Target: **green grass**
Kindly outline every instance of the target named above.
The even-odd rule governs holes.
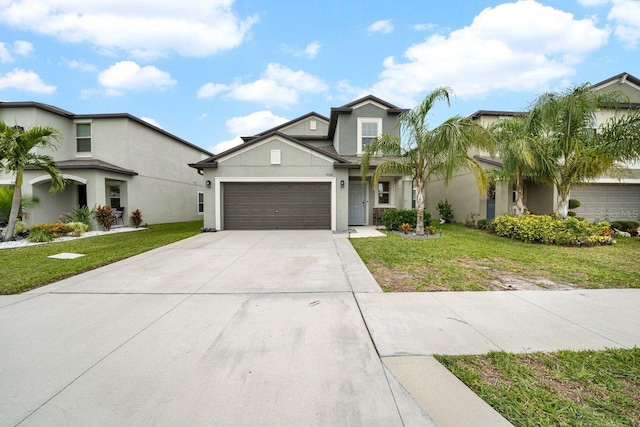
[[[145,230],[111,234],[34,246],[0,250],[0,294],[16,294],[34,288],[129,257],[200,233],[201,221],[152,225]],[[85,256],[72,260],[51,260],[46,257],[62,252],[85,254]]]
[[[640,348],[629,349],[613,349],[602,351],[565,351],[514,355],[503,352],[495,352],[482,356],[436,356],[436,358],[490,405],[516,426],[640,426]]]
[[[570,284],[585,288],[640,288],[640,271],[637,261],[640,257],[640,238],[618,238],[615,245],[582,248],[530,244],[499,237],[480,230],[467,228],[457,224],[442,225],[443,232],[441,238],[412,239],[392,234],[384,238],[351,239],[352,244],[384,290],[424,291],[429,290],[493,290],[492,283],[499,276],[521,277],[535,282],[544,279],[563,284]]]

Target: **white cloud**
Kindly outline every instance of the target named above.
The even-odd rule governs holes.
[[[236,47],[241,44],[252,25],[258,20],[253,16],[242,19],[236,15],[232,9],[233,0],[188,0],[159,2],[155,0],[138,0],[134,2],[119,0],[108,1],[98,0],[71,1],[65,0],[16,0],[0,2],[0,22],[15,27],[58,38],[63,41],[76,43],[87,42],[107,50],[121,50],[137,57],[147,58],[177,54],[184,56],[200,57]]]
[[[265,110],[252,113],[246,116],[234,117],[226,121],[227,130],[232,134],[244,136],[253,135],[287,122],[285,117],[274,115],[271,111]]]
[[[93,65],[85,62],[86,61],[80,60],[72,60],[68,62],[68,67],[71,69],[76,69],[82,71],[89,72],[93,72],[97,71],[97,67]]]
[[[197,98],[208,98],[213,97],[219,93],[223,92],[228,90],[228,86],[221,84],[207,83],[200,88],[197,93]]]
[[[405,53],[405,62],[400,62],[392,57],[385,58],[380,81],[374,85],[371,92],[402,106],[413,106],[417,95],[440,86],[450,86],[456,94],[464,97],[480,95],[497,90],[522,91],[537,91],[545,88],[551,81],[569,77],[575,73],[575,67],[585,55],[602,47],[608,40],[609,32],[605,29],[599,29],[591,19],[576,20],[571,14],[528,0],[502,4],[493,8],[486,8],[475,18],[470,26],[454,31],[445,36],[435,35],[429,37],[423,42],[410,47]]]
[[[150,124],[160,129],[163,129],[159,122],[156,120],[152,118],[145,117],[141,117],[141,120]]]
[[[238,135],[232,139],[227,141],[222,141],[212,146],[207,150],[215,154],[219,154],[225,151],[243,143],[242,139]]]
[[[226,121],[225,125],[229,132],[238,136],[230,140],[220,142],[211,147],[209,151],[217,154],[243,143],[241,136],[251,136],[289,121],[284,117],[278,116],[267,110],[261,110],[245,116],[234,117]]]
[[[20,56],[26,56],[30,54],[34,49],[33,44],[27,41],[18,40],[13,43],[13,48],[15,53]]]
[[[435,24],[430,23],[426,24],[416,24],[411,27],[415,31],[432,31],[438,28],[439,27]]]
[[[3,42],[0,42],[0,62],[12,62],[15,60],[14,55],[22,56],[26,56],[31,53],[34,49],[32,43],[26,41],[18,40],[13,42],[10,46]]]
[[[0,62],[6,63],[7,62],[12,62],[15,60],[14,59],[10,51],[7,47],[5,43],[1,42],[0,43]]]
[[[367,28],[367,32],[371,34],[374,33],[381,33],[388,34],[394,32],[394,27],[391,20],[378,20],[372,24]]]
[[[640,39],[640,1],[628,0],[614,0],[607,19],[615,22],[615,36],[622,40],[629,48],[636,48]]]
[[[6,73],[0,76],[0,90],[10,88],[30,92],[46,94],[50,94],[56,91],[56,86],[50,85],[43,82],[38,74],[33,71],[20,69],[14,69],[14,70]]]
[[[578,0],[578,4],[579,3],[585,6],[596,6],[606,4],[610,2],[612,0]]]
[[[316,57],[319,52],[321,45],[318,41],[315,41],[307,45],[303,51],[303,55],[307,57],[312,59]]]
[[[107,69],[99,73],[98,78],[100,84],[107,89],[107,93],[111,95],[117,95],[121,94],[121,89],[138,90],[164,89],[169,86],[175,85],[176,81],[172,79],[168,73],[153,66],[147,66],[141,67],[136,63],[132,61],[121,61],[113,65]]]
[[[270,63],[260,79],[247,83],[236,82],[229,85],[210,83],[203,85],[198,92],[198,98],[206,98],[215,96],[223,92],[229,97],[236,100],[257,102],[269,106],[275,105],[280,106],[289,106],[297,103],[301,93],[320,93],[328,90],[328,85],[319,78],[301,70],[296,71],[276,63]]]

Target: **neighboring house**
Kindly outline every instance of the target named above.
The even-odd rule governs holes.
[[[92,208],[98,205],[106,205],[123,211],[123,224],[128,224],[128,218],[133,210],[140,209],[145,223],[161,223],[197,220],[203,217],[204,178],[186,165],[209,157],[211,153],[129,114],[76,114],[48,105],[35,102],[0,102],[0,119],[10,126],[15,125],[27,129],[35,125],[50,126],[62,133],[57,150],[40,151],[52,156],[68,183],[64,191],[52,194],[48,192],[51,182],[49,175],[38,169],[27,169],[24,175],[23,194],[40,198],[40,203],[30,208],[26,220],[29,224],[58,221],[59,215],[71,212],[74,208],[85,206]],[[14,177],[0,172],[0,185],[14,184]]]
[[[351,225],[379,224],[382,211],[389,208],[412,208],[412,177],[392,176],[383,178],[374,189],[369,178],[363,181],[359,174],[362,150],[373,138],[384,133],[399,135],[398,117],[404,110],[373,96],[368,96],[331,110],[329,118],[313,112],[251,137],[243,137],[244,143],[200,162],[190,163],[191,167],[203,172],[207,187],[204,200],[204,227],[219,229],[325,229],[344,232]]]
[[[640,159],[633,163],[625,165],[631,172],[621,180],[610,177],[601,177],[585,185],[573,187],[570,198],[580,200],[581,206],[576,210],[577,216],[586,218],[590,221],[606,219],[611,221],[620,220],[637,221],[640,215]],[[464,221],[466,216],[471,213],[478,214],[477,218],[492,218],[499,215],[514,212],[515,202],[514,188],[511,183],[499,182],[492,186],[488,195],[481,195],[473,183],[473,175],[469,172],[460,172],[447,187],[441,181],[435,180],[428,185],[426,193],[426,209],[437,215],[436,203],[441,200],[447,200],[452,204],[456,221]],[[524,191],[524,204],[532,212],[538,214],[553,214],[556,208],[557,192],[554,186],[525,182]],[[622,92],[630,99],[630,104],[625,106],[634,109],[640,109],[640,79],[625,72],[591,86],[597,93],[605,93],[616,91]],[[519,112],[480,110],[469,117],[485,126],[501,119],[521,115]],[[488,169],[501,167],[500,157],[492,158],[485,153],[472,153],[478,161]],[[601,125],[615,114],[614,109],[602,109],[595,116],[595,126]]]

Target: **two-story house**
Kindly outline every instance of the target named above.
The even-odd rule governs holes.
[[[575,210],[577,215],[591,221],[607,219],[611,220],[637,221],[640,217],[640,158],[634,162],[622,166],[627,167],[627,174],[622,178],[603,176],[582,185],[573,187],[570,197],[579,201],[582,205]],[[434,180],[427,185],[425,209],[435,213],[438,201],[447,199],[453,206],[456,221],[464,221],[467,214],[475,213],[480,218],[492,219],[496,216],[514,212],[515,198],[513,183],[498,182],[491,187],[488,194],[480,194],[473,184],[473,177],[469,171],[460,171],[447,187],[441,180]],[[627,109],[640,110],[640,79],[626,73],[621,73],[591,86],[596,93],[622,92],[629,100],[629,104],[617,109],[603,108],[597,112],[594,118],[595,128],[603,124],[615,114],[624,114]],[[557,191],[554,185],[526,181],[524,187],[524,204],[532,212],[538,214],[553,214],[556,208]],[[525,114],[521,112],[480,110],[469,117],[486,127],[499,120]],[[491,158],[487,153],[471,153],[486,169],[500,168],[502,165],[500,157]]]
[[[39,153],[51,155],[68,183],[63,192],[49,194],[51,180],[49,175],[39,169],[27,169],[24,175],[23,194],[36,197],[41,201],[29,209],[26,220],[29,224],[58,221],[59,215],[71,212],[75,207],[105,205],[122,211],[123,223],[128,225],[128,218],[133,210],[139,209],[146,223],[176,222],[202,219],[203,214],[204,178],[195,170],[186,165],[210,157],[211,153],[129,114],[75,114],[53,106],[35,102],[0,102],[0,121],[27,129],[35,125],[50,126],[61,132],[57,150],[46,149]],[[10,185],[14,183],[14,176],[0,173],[0,185]]]
[[[325,229],[337,231],[347,230],[350,225],[376,224],[382,211],[388,208],[412,208],[412,177],[392,176],[382,178],[376,188],[372,187],[370,179],[363,181],[360,175],[360,161],[363,150],[372,139],[384,133],[399,135],[398,117],[404,110],[373,96],[367,96],[340,107],[331,109],[330,118],[312,112],[254,136],[243,138],[244,143],[212,157],[189,165],[203,172],[206,184],[204,203],[204,227],[219,229]]]

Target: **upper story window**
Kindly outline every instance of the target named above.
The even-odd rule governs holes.
[[[76,151],[79,153],[90,153],[92,148],[91,145],[91,123],[76,123]]]
[[[374,139],[382,134],[382,118],[358,118],[358,130],[357,153],[361,154],[364,150]]]

